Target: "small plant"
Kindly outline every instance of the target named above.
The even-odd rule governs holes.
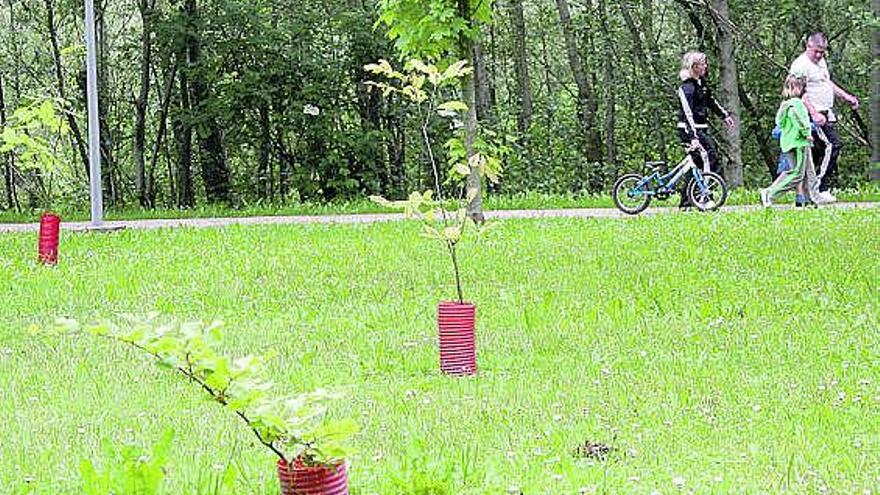
[[[83,331],[129,345],[153,356],[159,365],[174,370],[198,386],[216,402],[230,410],[251,429],[261,444],[269,449],[289,466],[296,458],[306,466],[335,465],[343,461],[348,451],[342,443],[358,429],[352,421],[327,421],[325,403],[336,395],[320,389],[312,392],[288,396],[272,395],[273,382],[267,378],[266,363],[272,356],[259,357],[250,355],[233,360],[215,350],[223,338],[220,322],[207,325],[197,322],[178,324],[159,324],[155,313],[145,319],[127,318],[127,324],[120,326],[109,323],[101,323],[82,328],[76,320],[60,319],[56,324],[56,330],[66,333],[79,333]]]
[[[27,174],[50,176],[62,171],[62,154],[56,148],[69,129],[62,115],[65,105],[65,100],[41,97],[28,99],[25,104],[15,110],[5,124],[0,127],[0,156],[9,153],[16,157],[16,172],[23,177]],[[43,180],[35,181],[35,186],[46,200],[52,196],[50,186],[52,181]]]
[[[476,189],[468,189],[466,181],[471,169],[477,169],[481,181],[484,177],[497,184],[502,171],[501,156],[509,150],[505,145],[497,143],[494,134],[486,132],[484,137],[477,137],[473,143],[474,153],[468,158],[462,129],[445,143],[448,170],[446,183],[451,185],[459,192],[449,203],[444,200],[435,145],[430,132],[431,123],[438,118],[451,119],[454,128],[458,117],[469,109],[466,104],[457,100],[440,101],[445,89],[458,87],[461,78],[473,71],[465,61],[459,61],[442,70],[435,65],[412,59],[404,66],[404,72],[395,71],[387,60],[381,60],[376,64],[367,64],[364,69],[373,74],[384,77],[386,81],[368,83],[382,90],[384,96],[395,92],[413,103],[417,108],[425,150],[433,172],[434,188],[423,192],[413,191],[406,200],[391,201],[379,196],[371,196],[370,199],[381,205],[402,210],[408,218],[415,218],[423,224],[423,236],[443,242],[450,257],[455,277],[458,301],[464,302],[457,252],[457,247],[470,223],[481,232],[486,227],[480,227],[469,218],[466,212],[466,204],[478,193]],[[453,211],[447,210],[451,203],[455,207]]]
[[[83,494],[88,495],[112,495],[116,494],[137,495],[158,495],[165,476],[165,464],[169,456],[171,444],[174,437],[174,430],[168,429],[149,453],[134,445],[125,445],[118,449],[105,437],[101,442],[104,468],[96,467],[90,459],[83,460],[80,465],[80,471],[83,481]]]
[[[401,459],[397,460],[388,478],[390,483],[389,492],[401,495],[448,495],[454,492],[453,485],[453,479],[455,472],[454,465],[447,460],[439,459],[428,451],[422,441],[413,438],[407,443],[405,455]]]

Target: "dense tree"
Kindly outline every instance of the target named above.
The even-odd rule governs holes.
[[[878,1],[844,0],[812,3],[744,0],[631,0],[621,3],[516,0],[124,0],[97,2],[102,150],[107,204],[188,207],[208,202],[247,204],[360,197],[369,194],[399,195],[429,181],[417,123],[410,118],[406,101],[372,90],[362,66],[378,60],[416,56],[448,61],[466,58],[475,70],[458,91],[472,111],[463,120],[470,154],[482,134],[491,131],[514,142],[503,181],[505,192],[593,192],[606,190],[620,169],[635,168],[647,157],[677,159],[681,155],[674,128],[676,74],[681,54],[695,47],[711,54],[710,80],[725,105],[738,116],[740,135],[717,131],[726,177],[735,185],[762,185],[775,169],[776,145],[769,134],[785,69],[802,49],[804,36],[814,29],[828,32],[832,48],[829,58],[835,80],[862,99],[868,110],[842,111],[841,132],[847,146],[841,158],[841,178],[847,186],[866,180],[871,162],[880,158]],[[81,3],[55,0],[0,0],[0,124],[5,128],[11,114],[38,98],[57,98],[69,132],[52,137],[51,144],[62,166],[50,175],[25,169],[12,152],[1,155],[0,207],[13,208],[46,198],[84,207],[88,189]],[[435,135],[445,140],[457,131],[437,128]],[[478,216],[481,196],[476,196],[470,212]]]

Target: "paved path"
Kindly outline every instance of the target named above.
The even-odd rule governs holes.
[[[310,223],[327,224],[339,223],[344,224],[384,222],[404,220],[403,214],[398,213],[387,213],[383,214],[362,214],[307,216],[268,216],[246,217],[129,220],[123,221],[106,221],[103,226],[108,230],[123,228],[140,229],[172,228],[179,227],[219,227],[231,225],[280,224],[306,224]],[[487,211],[486,216],[491,219],[522,218],[631,218],[614,208],[584,208],[582,209],[508,210]],[[29,224],[0,224],[0,233],[9,232],[36,232],[39,228],[38,222]],[[880,209],[880,202],[848,202],[821,206],[824,208],[849,209],[856,208],[871,208]],[[89,231],[89,222],[62,222],[63,231]],[[678,209],[674,207],[654,207],[647,210],[640,215],[649,215],[677,213]],[[761,209],[758,205],[726,206],[721,211],[747,211]],[[779,205],[773,208],[784,209],[792,207]]]

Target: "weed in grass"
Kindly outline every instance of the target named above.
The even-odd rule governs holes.
[[[606,460],[610,453],[616,449],[606,444],[599,442],[593,442],[589,440],[585,440],[582,444],[578,445],[574,450],[573,455],[579,458],[585,458],[594,459],[602,461]]]
[[[104,457],[97,467],[91,459],[84,459],[79,465],[83,483],[82,488],[84,495],[111,495],[115,494],[156,495],[160,493],[161,485],[165,477],[165,471],[174,434],[173,429],[168,429],[150,451],[146,451],[135,445],[124,445],[117,448],[109,438],[102,439],[101,446]]]

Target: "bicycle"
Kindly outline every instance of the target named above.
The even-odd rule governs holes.
[[[689,171],[691,176],[687,185],[685,194],[692,205],[701,211],[710,211],[721,207],[727,199],[728,191],[726,183],[721,176],[708,170],[708,165],[701,171],[689,153],[697,148],[688,147],[684,158],[670,171],[666,172],[667,163],[663,161],[647,161],[644,165],[650,169],[650,173],[646,175],[631,173],[619,177],[614,184],[612,194],[615,205],[626,214],[635,215],[646,209],[654,197],[663,201],[676,191],[675,186]],[[704,165],[708,162],[708,156],[700,147]]]

